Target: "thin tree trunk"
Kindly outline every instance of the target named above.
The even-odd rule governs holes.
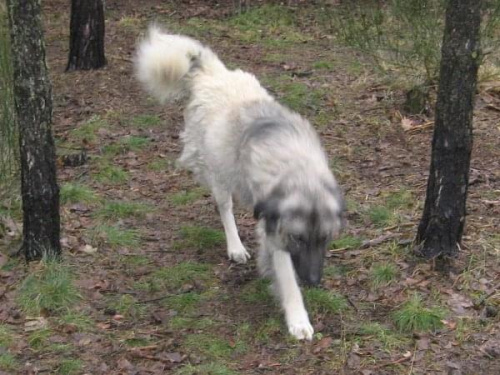
[[[66,71],[77,70],[88,70],[101,68],[106,65],[104,49],[105,24],[104,13],[104,6],[102,0],[72,0],[71,5],[70,38],[70,51]]]
[[[446,259],[457,255],[464,228],[466,213],[466,201],[468,189],[470,159],[472,147],[472,121],[478,69],[480,62],[480,16],[481,0],[449,0],[447,9],[442,51],[440,79],[436,109],[435,127],[432,145],[432,157],[424,210],[416,238],[416,252],[420,255],[430,258]]]
[[[42,26],[40,0],[8,0],[8,5],[11,35],[11,52],[14,75],[14,95],[15,107],[19,124],[21,169],[21,187],[23,210],[23,242],[21,250],[28,261],[42,258],[45,255],[52,257],[60,256],[60,238],[59,193],[56,177],[55,148],[51,132],[52,118],[52,100],[51,85],[45,59],[45,50]]]

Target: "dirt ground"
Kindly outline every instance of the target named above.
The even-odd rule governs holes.
[[[68,264],[81,297],[70,309],[81,318],[75,322],[58,313],[42,311],[40,316],[29,316],[19,306],[17,296],[22,280],[41,266],[7,258],[6,254],[18,245],[19,233],[14,220],[9,235],[0,239],[0,323],[15,338],[7,345],[0,340],[0,355],[8,352],[14,356],[13,366],[0,366],[0,374],[364,374],[500,374],[500,233],[500,82],[481,83],[476,107],[474,145],[466,232],[460,255],[449,275],[441,275],[412,255],[411,245],[422,209],[428,171],[433,118],[400,115],[404,94],[381,79],[364,55],[341,45],[311,21],[293,27],[295,40],[279,34],[280,24],[273,28],[263,27],[261,35],[235,27],[233,1],[106,1],[106,54],[109,65],[98,71],[64,73],[68,50],[69,2],[44,0],[48,62],[54,87],[54,130],[61,157],[86,149],[90,159],[82,166],[72,167],[59,163],[60,185],[77,184],[91,190],[94,198],[62,204],[64,262]],[[316,334],[313,342],[294,342],[287,334],[283,318],[264,281],[258,281],[255,263],[254,221],[250,212],[238,211],[237,221],[242,239],[254,258],[244,267],[227,261],[221,224],[210,193],[198,186],[187,172],[174,168],[181,149],[182,109],[179,103],[161,106],[144,93],[133,76],[133,55],[137,39],[152,19],[167,24],[171,30],[185,32],[209,44],[228,65],[253,72],[274,95],[311,120],[318,129],[348,203],[348,223],[342,239],[333,244],[327,258],[322,294],[311,292],[306,297]],[[401,332],[394,323],[394,315],[416,292],[428,308],[437,307],[443,312],[440,326],[428,331]],[[44,335],[34,336],[33,322],[42,322]],[[113,208],[109,202],[129,204],[128,209]],[[292,12],[308,12],[301,5]]]

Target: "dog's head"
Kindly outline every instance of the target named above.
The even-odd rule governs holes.
[[[254,208],[254,217],[265,220],[265,228],[266,236],[276,242],[278,247],[290,253],[296,272],[303,283],[310,285],[317,285],[321,281],[324,257],[328,245],[334,237],[340,233],[342,227],[344,207],[343,197],[335,182],[318,184],[313,190],[296,188],[283,190],[280,186],[275,188],[268,198],[257,203]]]

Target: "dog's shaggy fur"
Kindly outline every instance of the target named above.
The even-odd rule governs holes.
[[[225,231],[229,259],[244,264],[250,257],[239,237],[233,213],[233,196],[254,210],[255,217],[259,219],[258,230],[261,246],[258,263],[261,274],[273,278],[274,288],[280,299],[290,333],[298,339],[312,339],[313,332],[296,277],[309,284],[316,284],[320,281],[325,250],[328,243],[340,229],[343,206],[341,194],[336,182],[328,167],[328,161],[315,131],[306,120],[277,103],[252,74],[238,70],[229,70],[209,48],[188,37],[168,34],[153,26],[139,46],[136,62],[137,75],[148,91],[162,101],[185,97],[189,98],[185,114],[185,129],[182,135],[184,148],[179,161],[182,166],[192,171],[199,180],[210,188],[217,203]]]

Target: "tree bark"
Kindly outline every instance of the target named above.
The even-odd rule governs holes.
[[[88,70],[101,68],[106,65],[104,49],[105,24],[104,13],[104,6],[102,0],[72,0],[71,5],[70,38],[70,51],[66,71],[79,70]]]
[[[55,147],[51,132],[52,116],[52,98],[51,85],[45,59],[45,50],[42,25],[40,0],[8,0],[11,41],[11,52],[14,75],[14,96],[15,108],[19,125],[21,170],[21,187],[23,211],[23,241],[21,251],[28,262],[45,256],[56,257],[61,254],[60,237],[59,192],[56,177]]]
[[[424,210],[416,238],[416,253],[424,257],[446,259],[457,255],[463,232],[465,223],[470,161],[473,137],[472,132],[472,120],[478,68],[480,64],[480,42],[481,0],[448,0],[440,69],[440,78],[436,108],[435,126],[432,144],[432,156]]]

